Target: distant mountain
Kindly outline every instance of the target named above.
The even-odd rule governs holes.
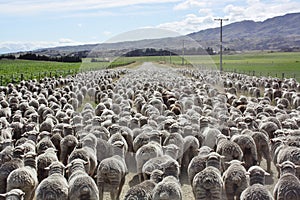
[[[300,13],[295,13],[293,14],[288,14],[268,19],[262,22],[247,21],[243,21],[229,24],[223,27],[223,41],[225,47],[230,48],[237,50],[243,51],[248,50],[277,50],[296,47],[300,47],[300,30],[299,26],[300,22]],[[190,37],[198,41],[205,46],[215,46],[219,38],[220,30],[218,27],[213,29],[209,29],[189,34]]]
[[[224,48],[240,51],[263,50],[287,50],[296,49],[300,50],[300,30],[299,26],[300,22],[300,13],[294,13],[268,19],[262,22],[258,22],[247,20],[226,25],[223,28],[223,44]],[[156,48],[176,50],[178,51],[182,49],[183,45],[186,49],[193,48],[199,48],[200,45],[203,48],[211,47],[217,52],[219,48],[220,27],[198,31],[185,36],[165,38],[123,42],[113,43],[93,44],[74,46],[57,47],[51,48],[41,49],[33,52],[37,53],[57,56],[58,55],[66,54],[85,55],[90,54],[96,56],[116,56],[121,55],[135,49],[144,48]]]

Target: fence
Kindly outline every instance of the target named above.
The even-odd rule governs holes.
[[[298,80],[299,82],[300,80],[300,75],[299,73],[291,72],[271,72],[259,71],[259,72],[251,70],[250,71],[234,69],[224,69],[224,72],[229,72],[233,73],[244,74],[249,76],[266,77],[276,77],[281,79],[288,78],[293,78]]]

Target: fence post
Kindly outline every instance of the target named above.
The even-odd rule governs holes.
[[[14,75],[12,73],[11,78],[11,83],[14,83]]]
[[[21,75],[20,80],[23,81],[24,79],[24,74],[22,72]]]
[[[282,73],[282,81],[284,79],[285,75],[286,74]]]
[[[52,72],[50,70],[50,78],[52,78]]]
[[[38,81],[40,81],[41,77],[40,71],[38,74]]]
[[[253,76],[255,76],[255,71],[253,71]]]
[[[1,75],[0,82],[0,86],[4,85],[3,84],[3,75]]]

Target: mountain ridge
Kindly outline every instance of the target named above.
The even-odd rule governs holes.
[[[269,50],[274,51],[300,48],[300,30],[299,26],[300,22],[300,13],[290,13],[282,16],[278,16],[261,21],[256,22],[252,20],[245,20],[238,22],[234,22],[223,26],[223,44],[224,48],[231,49],[237,51]],[[155,48],[182,49],[182,41],[185,40],[185,48],[194,48],[198,46],[205,48],[210,47],[217,51],[219,50],[220,27],[197,31],[183,36],[155,39],[149,39],[134,41],[129,41],[114,43],[90,44],[71,46],[54,47],[50,48],[40,49],[32,52],[37,53],[50,55],[71,54],[78,54],[78,52],[85,52],[98,51],[104,53],[118,55],[122,55],[124,52],[140,48]]]

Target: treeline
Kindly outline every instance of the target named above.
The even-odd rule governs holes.
[[[61,56],[53,57],[55,56],[38,55],[31,53],[28,53],[21,55],[17,58],[19,59],[30,60],[47,61],[62,62],[82,62],[82,59],[78,56],[68,56],[70,55],[65,56]]]
[[[22,54],[18,57],[14,56],[16,55],[8,54],[4,55],[0,55],[0,60],[3,59],[19,59],[28,60],[45,61],[64,62],[82,62],[82,61],[81,57],[77,56],[70,55],[62,56],[53,56],[39,55],[32,53],[25,53],[27,54]]]
[[[148,56],[158,56],[177,55],[182,55],[183,51],[182,49],[167,50],[150,48],[145,48],[147,49],[138,49],[128,52],[123,56],[127,57],[131,57]],[[216,54],[213,48],[211,48],[209,47],[205,49],[201,48],[194,48],[184,49],[184,54],[189,55],[205,55],[207,54],[212,55]]]

